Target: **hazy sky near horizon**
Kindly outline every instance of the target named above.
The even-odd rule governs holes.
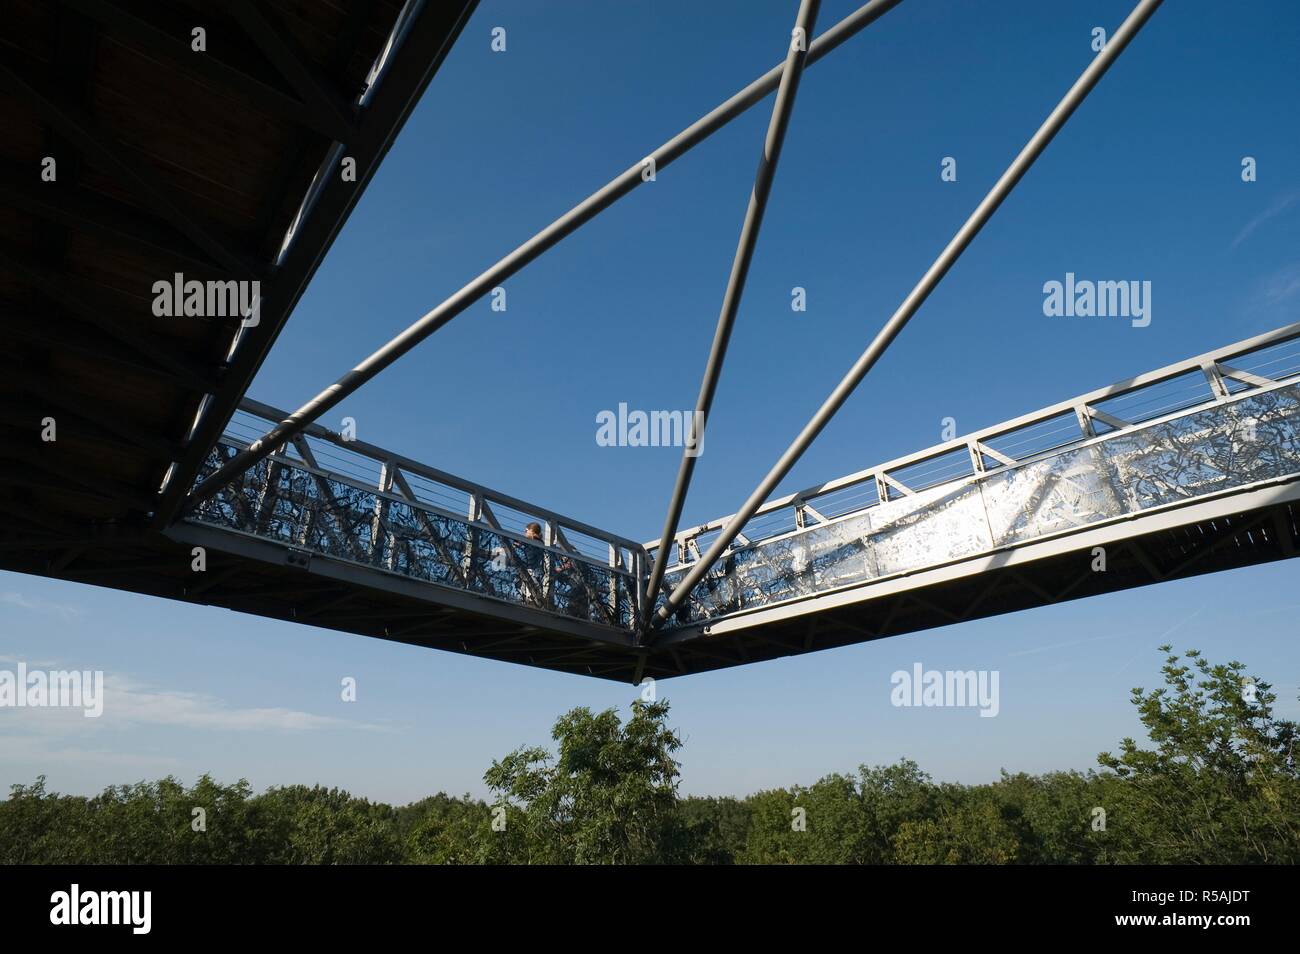
[[[936,443],[947,416],[966,432],[1298,319],[1300,299],[1300,124],[1295,123],[1300,5],[1259,0],[1224,15],[1222,4],[1189,0],[1162,6],[784,484],[789,491]],[[1130,0],[908,0],[805,74],[683,523],[733,512],[1093,56],[1092,28],[1115,29],[1131,9]],[[578,201],[783,58],[796,0],[618,3],[589,0],[483,0],[303,297],[249,394],[293,408]],[[0,709],[0,788],[47,774],[50,788],[77,793],[164,774],[342,786],[359,795],[402,803],[440,790],[484,794],[483,770],[517,745],[548,743],[552,721],[571,706],[628,706],[634,688],[59,581],[0,572],[0,665],[105,670],[110,695],[99,720],[64,711]],[[597,446],[596,415],[606,409],[685,409],[693,405],[772,103],[768,98],[510,280],[504,314],[481,301],[326,418],[354,417],[360,438],[640,540],[658,535],[680,451]],[[1087,768],[1124,736],[1141,734],[1128,693],[1159,682],[1160,642],[1242,662],[1277,688],[1280,714],[1300,718],[1297,563],[1287,561],[660,684],[683,737],[683,791],[734,795],[909,757],[939,779],[976,783],[1009,771]],[[892,707],[890,674],[918,663],[929,669],[998,670],[1001,712]],[[1151,281],[1151,323],[1044,315],[1043,285],[1071,273],[1086,279]],[[817,33],[853,11],[855,0],[824,0]],[[807,312],[791,312],[791,287],[807,288]],[[358,701],[340,701],[342,678],[357,679]],[[957,182],[940,181],[942,158],[956,158]],[[1242,182],[1242,157],[1257,160],[1257,182]],[[507,29],[506,53],[489,48],[495,26]]]

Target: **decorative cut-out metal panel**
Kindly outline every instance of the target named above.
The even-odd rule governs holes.
[[[1105,438],[1049,456],[880,503],[862,513],[736,549],[724,557],[695,588],[673,618],[673,625],[684,625],[876,578],[930,567],[1132,513],[1272,479],[1300,475],[1300,387],[1292,385],[1204,407],[1186,415]],[[679,566],[665,576],[664,589],[670,592],[687,570]]]
[[[424,581],[449,586],[595,623],[631,630],[635,622],[636,580],[628,571],[597,565],[581,555],[547,547],[503,530],[483,527],[429,507],[356,485],[334,475],[276,456],[262,461],[196,508],[187,518]],[[199,480],[216,470],[239,450],[236,444],[218,443],[204,464]]]
[[[890,488],[887,496],[858,511],[733,549],[695,586],[671,625],[689,624],[892,575],[924,569],[1164,505],[1300,473],[1300,386],[1290,385],[1199,406],[1175,417],[1124,429],[1035,458],[918,491]],[[189,519],[417,579],[624,630],[636,629],[638,594],[645,568],[625,559],[621,540],[609,537],[611,557],[608,567],[572,549],[544,545],[520,534],[386,491],[280,454],[262,461],[193,511]],[[238,441],[226,440],[211,452],[198,479],[214,472],[240,448]],[[666,574],[663,587],[669,592],[687,570],[679,565]]]

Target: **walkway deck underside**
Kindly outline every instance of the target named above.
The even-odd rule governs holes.
[[[669,677],[838,646],[1296,555],[1300,476],[1300,323],[1259,335],[775,500],[778,486],[1160,2],[1140,0],[764,478],[733,514],[686,530],[678,527],[696,459],[686,449],[660,538],[644,544],[319,426],[320,416],[545,251],[645,180],[636,163],[448,298],[293,414],[247,399],[246,390],[342,224],[475,6],[475,0],[232,4],[205,14],[212,53],[193,57],[186,17],[204,4],[65,2],[25,8],[12,34],[40,42],[0,45],[0,112],[14,133],[0,148],[0,167],[29,170],[0,191],[0,213],[19,240],[0,242],[0,308],[14,339],[1,386],[0,568],[107,586],[483,657],[622,681]],[[702,424],[710,408],[800,72],[898,5],[898,0],[871,0],[652,152],[646,160],[661,169],[776,89],[776,101],[694,419]],[[257,308],[187,322],[138,307],[158,275],[259,288]],[[231,134],[215,144],[187,134],[216,115]],[[818,0],[801,0],[794,37],[812,34]],[[35,169],[51,149],[60,155],[57,178],[35,183]],[[347,157],[359,172],[355,182],[330,172]]]
[[[289,564],[285,547],[190,524],[175,529],[176,541],[156,534],[86,541],[78,559],[65,568],[49,567],[49,553],[28,552],[20,564],[10,552],[10,569],[235,610],[244,613],[480,657],[631,683],[647,676],[660,679],[858,643],[1150,584],[1289,558],[1300,552],[1300,487],[1292,484],[1259,489],[1242,498],[1209,502],[1074,537],[1034,553],[1031,547],[1001,559],[982,558],[889,582],[865,584],[855,590],[773,608],[713,624],[709,633],[686,628],[670,632],[641,656],[629,640],[589,631],[557,617],[512,618],[492,599],[449,599],[449,590],[315,556],[307,567]],[[201,577],[189,570],[195,543],[210,545],[207,571]],[[1093,546],[1107,546],[1106,571],[1093,571]]]
[[[645,640],[643,595],[654,544],[646,546],[315,425],[267,457],[166,531],[169,546],[200,547],[215,560],[202,574],[172,575],[170,595],[367,635],[612,679],[662,678],[841,645],[1296,555],[1296,507],[1300,489],[1300,326],[1289,326],[773,502],[760,511],[659,633]],[[198,479],[217,470],[283,411],[249,401],[202,467]],[[679,534],[659,599],[684,575],[727,518]],[[80,557],[80,572],[121,573],[110,565],[98,570]]]
[[[888,463],[770,502],[759,510],[661,629],[647,636],[645,593],[654,548],[313,424],[162,531],[140,523],[100,523],[78,533],[52,526],[45,537],[0,535],[0,565],[10,569],[168,597],[434,648],[620,681],[664,678],[880,638],[1160,582],[1288,558],[1300,553],[1300,325],[1293,325],[1162,368]],[[199,468],[197,482],[218,469],[285,412],[248,400]],[[658,599],[674,588],[730,517],[679,532]]]

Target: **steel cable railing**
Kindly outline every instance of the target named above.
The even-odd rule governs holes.
[[[694,587],[672,624],[687,624],[926,568],[1223,491],[1300,473],[1300,328],[1293,326],[1135,379],[771,503],[758,512],[719,564]],[[649,551],[638,544],[315,426],[307,434],[269,456],[187,518],[369,567],[621,630],[635,629]],[[277,410],[248,401],[204,464],[204,475],[215,472],[276,418]],[[663,587],[671,588],[720,534],[725,518],[685,532],[675,541]]]

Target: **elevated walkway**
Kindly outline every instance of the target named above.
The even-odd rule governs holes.
[[[455,637],[445,624],[464,613],[501,622],[492,646],[512,646],[520,661],[617,678],[662,677],[885,636],[1174,578],[1293,556],[1297,553],[1296,501],[1300,494],[1300,325],[1292,325],[1122,382],[766,504],[649,646],[634,639],[654,543],[645,545],[314,425],[166,531],[172,539],[426,604],[410,626],[384,629],[389,638]],[[232,426],[205,461],[199,479],[214,471],[285,413],[246,399]],[[729,520],[725,517],[679,533],[662,589],[667,593]]]

